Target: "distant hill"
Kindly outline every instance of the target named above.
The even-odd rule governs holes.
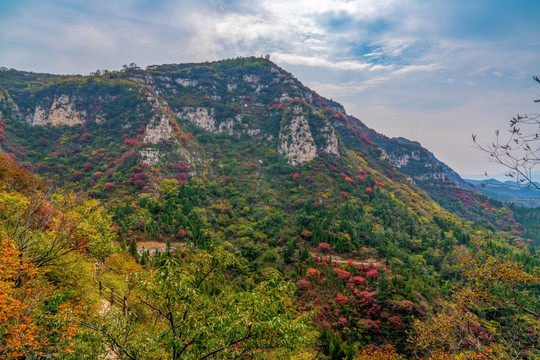
[[[495,199],[499,200],[503,202],[508,202],[527,207],[540,207],[540,190],[530,186],[520,186],[514,181],[508,181],[502,182],[492,178],[485,180],[476,180],[466,179],[467,182],[473,185],[475,190]],[[540,184],[536,183],[539,187]]]

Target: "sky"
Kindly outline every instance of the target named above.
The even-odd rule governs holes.
[[[540,85],[532,80],[533,75],[540,75],[540,0],[220,0],[216,1],[156,0],[0,0],[0,66],[21,70],[62,74],[88,74],[99,69],[117,70],[132,62],[142,67],[155,64],[210,61],[240,56],[265,55],[324,97],[333,99],[344,105],[347,112],[377,131],[391,137],[401,136],[418,142],[463,176],[479,178],[486,172],[492,177],[505,172],[505,168],[489,162],[485,154],[474,147],[471,135],[476,134],[480,143],[488,144],[495,140],[495,129],[505,133],[510,119],[518,114],[540,114],[540,104],[532,102],[540,97]]]

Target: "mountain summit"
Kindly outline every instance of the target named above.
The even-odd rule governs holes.
[[[73,215],[75,220],[63,217],[50,206],[35,207],[42,213],[50,212],[59,224],[48,224],[41,216],[35,230],[46,242],[49,225],[67,233],[81,223],[85,234],[107,233],[124,251],[103,260],[104,280],[127,286],[124,265],[135,261],[149,270],[162,266],[195,298],[217,305],[216,297],[222,297],[230,320],[219,332],[206,330],[215,325],[205,315],[221,317],[195,302],[185,302],[182,294],[156,271],[149,280],[156,286],[150,300],[163,298],[164,306],[192,306],[179,318],[189,313],[208,334],[232,333],[220,350],[240,355],[247,351],[237,339],[265,338],[273,346],[276,333],[294,343],[289,335],[293,329],[302,340],[318,344],[298,358],[342,359],[385,352],[411,355],[409,333],[424,334],[438,327],[417,321],[445,316],[445,323],[459,323],[456,344],[462,344],[465,335],[486,349],[500,349],[499,341],[523,319],[517,305],[503,315],[491,313],[492,301],[478,315],[489,317],[489,327],[477,317],[471,318],[450,294],[485,263],[495,269],[492,253],[521,259],[528,274],[537,266],[538,214],[514,209],[463,188],[463,179],[417,143],[401,138],[391,139],[372,130],[334,101],[321,96],[265,58],[240,58],[207,63],[155,65],[143,70],[132,64],[121,71],[100,71],[88,76],[64,76],[9,70],[0,71],[0,135],[2,178],[11,173],[34,182],[20,167],[28,168],[61,192],[49,202]],[[127,316],[132,305],[122,296],[122,309],[115,321],[133,320],[133,332],[117,333],[138,350],[140,329],[147,329],[150,317]],[[253,298],[272,315],[256,328],[232,316],[241,298],[245,300],[246,315],[259,308],[248,303]],[[168,310],[159,312],[161,326],[152,330],[155,354],[164,354],[159,344],[179,327],[169,320]],[[12,196],[17,187],[7,182],[0,187],[1,199],[30,203],[32,189]],[[100,222],[79,222],[88,207],[98,208],[98,198],[105,209],[99,207]],[[220,271],[208,286],[190,279],[220,267]],[[463,319],[474,319],[477,332],[462,334]],[[305,328],[317,334],[308,336],[289,320],[307,320]],[[145,315],[162,308],[135,303]],[[288,307],[277,322],[272,305]],[[532,306],[535,293],[522,292],[525,305]],[[523,345],[532,329],[514,336]],[[14,219],[11,209],[0,209],[6,221]],[[79,237],[76,244],[86,251],[87,237]],[[192,348],[208,352],[203,341]],[[462,273],[457,269],[469,263],[476,264]],[[185,323],[187,331],[199,331],[196,326]],[[142,284],[138,289],[144,294],[150,289]],[[467,349],[467,354],[480,354],[474,349]],[[478,252],[476,257],[466,256],[467,252]],[[261,345],[265,355],[271,348]],[[239,297],[227,297],[232,290]],[[175,263],[170,262],[176,247]],[[377,348],[390,343],[395,347]]]

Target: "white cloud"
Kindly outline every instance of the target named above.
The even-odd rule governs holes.
[[[425,65],[408,65],[401,68],[393,72],[394,75],[406,74],[412,72],[417,72],[434,71],[441,68],[441,66],[437,64],[429,64]]]
[[[291,54],[277,53],[272,53],[272,59],[277,62],[289,64],[294,65],[300,65],[332,68],[342,70],[364,70],[372,66],[369,64],[356,61],[339,61],[333,62],[329,60],[324,58],[307,56]]]

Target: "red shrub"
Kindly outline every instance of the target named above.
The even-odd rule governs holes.
[[[398,316],[393,316],[389,319],[389,323],[390,323],[392,327],[399,329],[403,328],[404,325],[400,317]]]
[[[349,300],[348,298],[340,293],[338,293],[335,299],[336,303],[337,303],[341,305],[347,304]]]
[[[349,271],[343,270],[339,268],[335,268],[334,270],[338,278],[343,279],[349,279],[351,275]]]
[[[330,253],[332,251],[331,247],[328,243],[322,242],[317,247],[318,250],[323,253]]]
[[[339,318],[336,325],[343,328],[348,326],[349,325],[347,320],[344,318]]]
[[[136,189],[141,189],[146,186],[146,181],[141,179],[137,179],[139,180],[135,180],[134,185]]]
[[[309,290],[311,287],[308,281],[304,279],[302,279],[297,282],[296,283],[296,287],[299,289],[297,290],[305,291]]]
[[[364,284],[366,280],[363,277],[359,276],[355,276],[351,278],[351,282],[355,284],[356,285],[360,285]]]
[[[369,278],[373,278],[378,279],[379,275],[378,271],[374,269],[367,271],[366,276]]]

